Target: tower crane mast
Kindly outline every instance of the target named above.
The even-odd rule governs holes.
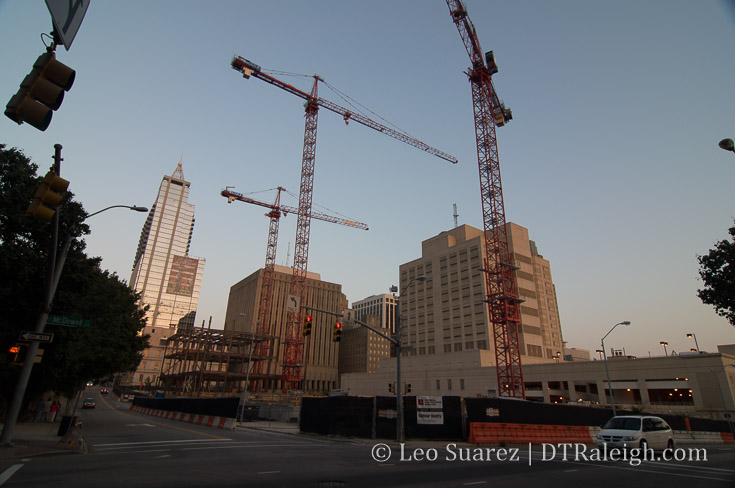
[[[485,249],[484,264],[488,309],[493,333],[496,361],[498,392],[500,396],[525,398],[525,390],[522,373],[521,356],[518,333],[520,299],[518,297],[515,276],[516,267],[512,263],[507,231],[495,126],[503,126],[513,115],[499,100],[492,82],[492,75],[498,71],[493,52],[489,51],[483,55],[474,25],[468,16],[466,8],[461,0],[446,0],[451,15],[471,61],[471,67],[466,73],[471,84],[483,214]]]
[[[298,209],[280,204],[281,192],[286,190],[279,185],[275,202],[271,204],[252,199],[237,192],[231,191],[229,187],[221,191],[221,195],[227,198],[229,204],[235,200],[264,207],[270,210],[266,215],[269,219],[269,230],[264,270],[261,285],[261,290],[257,321],[254,326],[258,335],[262,336],[268,336],[270,331],[270,315],[273,292],[273,285],[279,224],[281,216],[285,216],[289,213],[297,213]],[[310,217],[316,219],[364,230],[368,230],[368,225],[361,222],[349,220],[318,212],[312,211]],[[262,389],[264,374],[264,365],[262,361],[258,361],[252,368],[253,377],[257,382],[254,389]],[[269,346],[268,341],[261,340],[256,343],[255,350],[255,357],[267,357]]]
[[[316,145],[318,110],[323,107],[342,116],[346,123],[352,120],[453,163],[458,162],[455,157],[434,148],[405,133],[390,128],[318,96],[318,82],[323,80],[316,75],[310,92],[308,93],[263,72],[260,66],[240,56],[234,56],[231,62],[231,67],[242,74],[244,78],[255,77],[305,100],[305,125],[298,213],[291,291],[291,295],[298,296],[304,304],[307,268]],[[302,312],[300,308],[296,313],[288,313],[284,348],[281,385],[284,392],[298,388],[301,378],[304,341],[300,333]]]

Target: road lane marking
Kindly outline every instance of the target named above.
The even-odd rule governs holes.
[[[256,474],[260,475],[267,474],[276,474],[282,472],[280,471],[267,471],[263,472],[257,472]]]
[[[7,481],[11,478],[10,477],[22,467],[25,465],[23,464],[16,464],[7,469],[2,473],[0,475],[0,485],[2,485]]]
[[[132,442],[122,443],[94,444],[93,447],[121,446],[139,446],[149,444],[159,444],[182,443],[198,443],[222,441],[231,441],[231,439],[221,438],[219,439],[210,440],[206,439],[189,439],[173,440],[151,441]]]
[[[478,482],[473,482],[463,483],[464,486],[477,485],[481,484],[485,484],[488,482],[486,481],[476,481]]]
[[[224,437],[198,431],[164,423],[153,421],[155,420],[146,419],[147,421],[160,426],[172,429],[179,430],[186,432],[191,433],[198,435],[215,439],[230,440],[229,438]],[[140,420],[140,417],[131,414],[127,412],[123,412],[118,410],[112,410],[119,414],[124,415]]]

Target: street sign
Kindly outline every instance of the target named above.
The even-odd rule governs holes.
[[[288,313],[296,313],[299,311],[300,307],[300,296],[293,295],[289,295],[288,297],[286,309]]]
[[[21,331],[19,336],[19,340],[30,341],[36,341],[40,342],[49,343],[53,341],[53,333],[38,333],[27,331]]]
[[[90,4],[90,0],[77,0],[73,2],[70,0],[46,0],[47,7],[52,17],[53,24],[56,32],[66,49],[68,51],[79,29],[88,8]]]
[[[92,328],[92,321],[88,319],[76,318],[54,315],[48,315],[47,321],[47,325],[53,325],[70,327],[81,328]]]

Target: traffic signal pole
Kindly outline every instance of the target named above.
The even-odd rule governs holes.
[[[71,241],[71,239],[67,239],[60,254],[57,249],[58,243],[59,209],[54,214],[52,225],[52,236],[49,253],[49,267],[47,277],[45,296],[42,305],[34,330],[37,333],[43,333],[46,324],[60,276]],[[34,362],[39,346],[39,341],[30,341],[26,353],[13,396],[10,403],[0,439],[0,445],[9,446],[13,445],[12,439]],[[61,155],[62,146],[55,143],[54,166],[55,175],[60,175]]]

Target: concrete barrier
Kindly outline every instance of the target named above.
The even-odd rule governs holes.
[[[497,444],[502,443],[511,444],[578,443],[590,444],[595,442],[589,427],[585,426],[566,426],[531,424],[521,424],[478,422],[470,422],[468,442],[475,444]]]
[[[130,409],[139,413],[177,421],[186,422],[191,424],[200,425],[226,430],[234,430],[235,426],[235,419],[208,415],[203,415],[152,409],[131,405]]]

